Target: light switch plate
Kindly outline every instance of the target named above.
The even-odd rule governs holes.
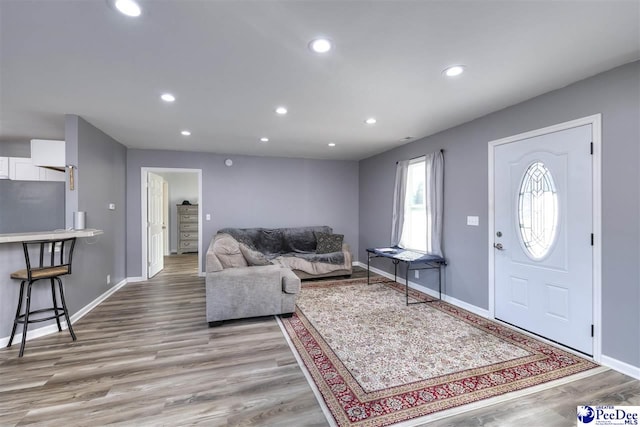
[[[211,220],[211,214],[206,214],[205,217],[206,220],[209,221]]]
[[[115,210],[116,208],[115,204],[113,203],[109,203],[108,208],[110,210]]]
[[[467,216],[467,225],[474,226],[479,226],[479,217],[477,216]]]

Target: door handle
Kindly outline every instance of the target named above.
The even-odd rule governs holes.
[[[502,244],[500,243],[494,243],[494,248],[495,248],[499,250],[504,250],[504,248]]]

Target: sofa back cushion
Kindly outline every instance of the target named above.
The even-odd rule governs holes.
[[[240,243],[244,244],[249,248],[267,255],[269,259],[280,254],[291,253],[315,253],[317,244],[315,233],[322,233],[331,234],[333,230],[328,226],[311,226],[307,227],[299,227],[268,229],[266,228],[225,228],[218,231],[218,233],[228,234]]]
[[[213,248],[218,259],[224,268],[246,267],[248,264],[241,251],[238,241],[228,234],[216,234]]]
[[[264,254],[278,254],[287,252],[285,251],[283,233],[282,229],[260,229],[259,237],[256,243],[256,249],[260,252]]]
[[[227,234],[231,236],[239,242],[244,244],[253,249],[256,249],[256,245],[260,237],[260,228],[250,228],[246,229],[236,228],[224,228],[217,231],[218,234]]]
[[[291,252],[298,253],[312,253],[316,251],[317,242],[315,235],[316,232],[328,233],[332,233],[331,227],[325,226],[313,226],[309,227],[283,228],[284,245],[287,253]]]

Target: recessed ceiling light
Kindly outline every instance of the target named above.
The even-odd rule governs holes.
[[[336,145],[335,143],[331,142],[327,144],[329,145],[327,146],[331,147],[335,147]]]
[[[279,107],[277,108],[276,108],[275,112],[280,115],[284,115],[287,114],[288,111],[287,108],[283,107]]]
[[[371,125],[376,123],[377,121],[376,119],[372,117],[373,118],[369,118],[365,120],[365,123]]]
[[[443,72],[447,77],[454,77],[459,75],[463,73],[465,68],[463,65],[455,65],[445,69]]]
[[[263,142],[268,142],[269,140],[269,138],[265,137],[260,138],[260,141]]]
[[[165,93],[161,95],[161,99],[166,102],[174,102],[176,98],[175,97],[175,96],[169,93]]]
[[[135,0],[115,0],[114,5],[118,11],[127,16],[136,17],[140,16],[141,12],[141,8]]]
[[[188,130],[182,130],[181,133],[181,135],[186,136],[190,136],[191,134],[192,133]]]
[[[313,51],[317,53],[325,53],[331,50],[332,46],[331,41],[325,38],[319,38],[312,40],[309,44],[309,48]]]

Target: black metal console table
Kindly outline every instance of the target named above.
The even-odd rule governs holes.
[[[400,262],[406,263],[405,287],[406,305],[430,302],[426,301],[409,302],[408,290],[409,288],[409,272],[417,270],[427,270],[438,269],[438,277],[439,299],[442,295],[441,271],[441,267],[446,265],[446,260],[441,257],[403,249],[397,246],[386,248],[370,248],[366,249],[368,254],[367,267],[367,284],[370,284],[370,259],[379,257],[391,259],[394,265],[394,281],[397,281],[397,267]]]

